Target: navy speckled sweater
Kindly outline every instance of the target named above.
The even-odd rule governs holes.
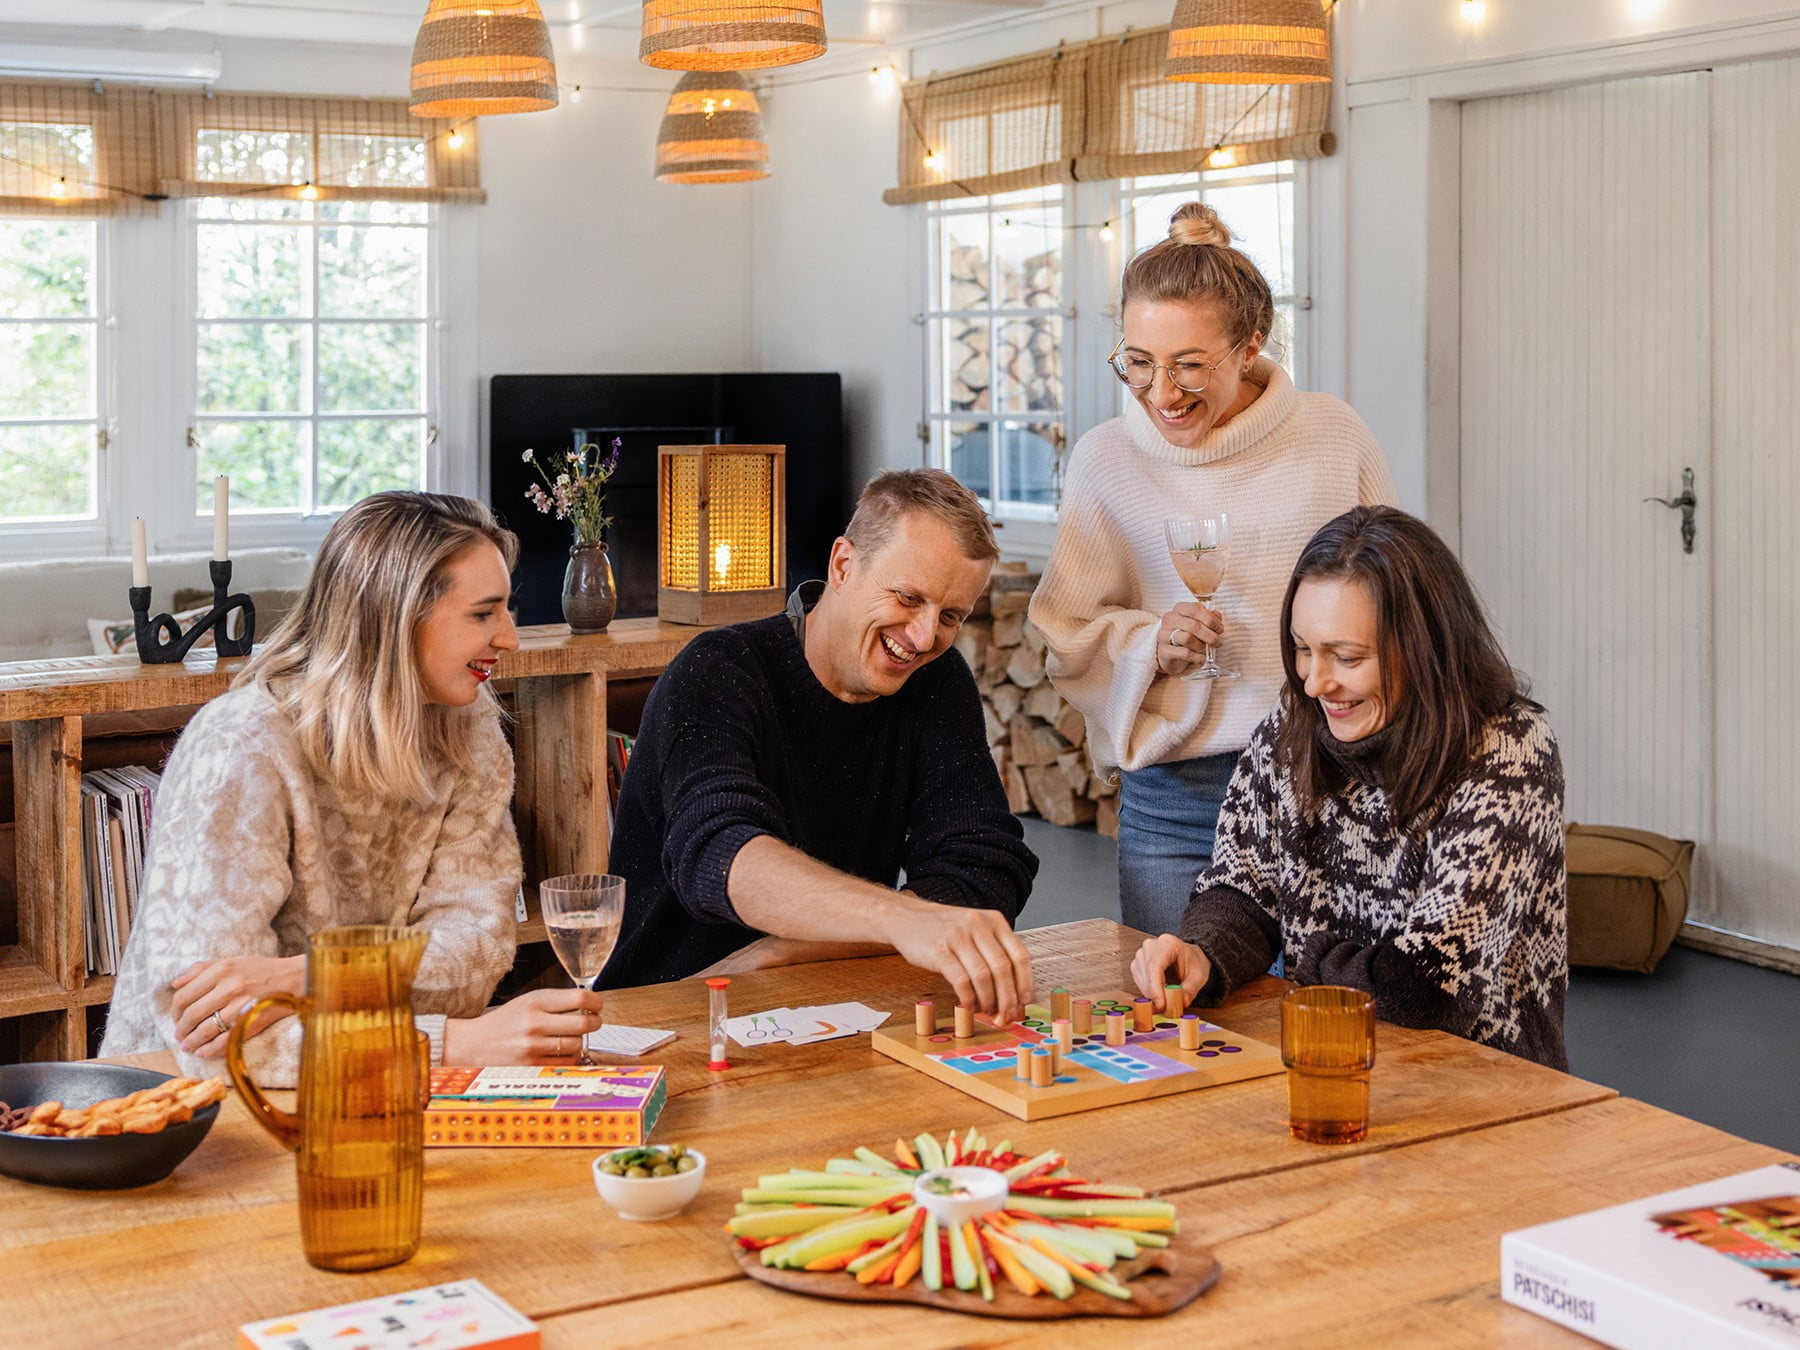
[[[628,880],[623,934],[599,986],[613,988],[682,978],[705,968],[762,935],[739,922],[726,890],[729,870],[740,847],[758,835],[769,834],[833,867],[880,885],[894,886],[904,870],[907,888],[928,901],[996,909],[1013,921],[1025,904],[1038,863],[1007,803],[985,741],[977,689],[964,659],[953,649],[912,675],[897,693],[860,704],[841,702],[818,683],[788,616],[720,628],[697,638],[669,665],[649,697],[620,795],[609,869]]]

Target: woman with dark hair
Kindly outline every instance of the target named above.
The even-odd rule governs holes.
[[[1321,527],[1301,554],[1283,601],[1281,643],[1286,679],[1278,709],[1260,725],[1236,768],[1221,809],[1212,865],[1199,876],[1178,929],[1144,942],[1131,967],[1136,985],[1161,1007],[1165,972],[1173,967],[1189,999],[1210,1004],[1263,971],[1281,953],[1289,976],[1303,984],[1338,984],[1371,991],[1383,1021],[1450,1032],[1564,1070],[1563,1014],[1567,968],[1562,771],[1554,737],[1499,648],[1461,564],[1428,525],[1391,507],[1357,507]]]

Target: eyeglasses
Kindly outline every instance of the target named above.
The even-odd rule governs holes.
[[[1239,341],[1215,362],[1177,361],[1164,365],[1149,360],[1143,356],[1122,352],[1125,338],[1121,338],[1107,362],[1122,382],[1135,391],[1141,392],[1151,386],[1159,369],[1163,370],[1175,388],[1185,393],[1196,394],[1204,392],[1214,374],[1244,343]]]

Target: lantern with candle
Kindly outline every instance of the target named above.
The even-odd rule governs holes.
[[[659,448],[658,483],[659,573],[658,615],[662,620],[692,624],[730,623],[777,613],[785,602],[785,446],[775,445],[666,445]]]

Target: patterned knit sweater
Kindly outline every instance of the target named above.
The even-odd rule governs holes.
[[[1422,833],[1407,833],[1394,821],[1370,756],[1333,744],[1325,747],[1349,781],[1345,790],[1328,795],[1313,818],[1301,815],[1290,774],[1276,764],[1273,751],[1280,712],[1264,722],[1241,757],[1222,806],[1212,866],[1200,875],[1177,934],[1205,950],[1216,966],[1212,991],[1221,995],[1266,971],[1278,949],[1285,957],[1287,975],[1302,984],[1340,984],[1374,992],[1379,1018],[1401,1025],[1444,1030],[1558,1069],[1566,1069],[1563,1009],[1568,976],[1562,768],[1554,738],[1539,713],[1522,706],[1491,720],[1470,771],[1435,810]]]
[[[1328,394],[1300,394],[1280,366],[1259,357],[1249,379],[1264,389],[1252,404],[1192,450],[1165,441],[1134,399],[1125,413],[1082,436],[1071,459],[1053,550],[1029,612],[1048,642],[1048,670],[1059,692],[1086,716],[1090,750],[1099,772],[1241,750],[1278,697],[1282,679],[1278,634],[1280,606],[1293,565],[1317,527],[1358,504],[1393,504],[1395,491],[1379,446],[1356,412]],[[1219,661],[1244,677],[1226,681],[1187,681],[1157,674],[1154,645],[1159,618],[1176,604],[1193,599],[1172,568],[1161,524],[1166,515],[1204,511],[1227,511],[1231,525],[1230,560],[1223,586],[1210,604],[1225,616]]]
[[[342,924],[424,927],[432,935],[413,986],[419,1025],[440,1045],[444,1016],[477,1017],[512,960],[515,944],[514,896],[521,876],[520,852],[511,816],[512,757],[493,708],[470,710],[479,775],[444,775],[429,798],[401,803],[344,800],[330,781],[313,774],[300,750],[289,718],[259,686],[246,686],[217,697],[195,713],[170,758],[158,796],[144,887],[117,981],[101,1054],[112,1055],[176,1048],[169,981],[194,961],[235,956],[289,956],[304,953],[311,933]],[[246,1043],[246,1055],[256,1081],[271,1087],[292,1086],[298,1073],[299,1020],[289,1016]],[[224,1062],[177,1054],[184,1073],[220,1075]]]

